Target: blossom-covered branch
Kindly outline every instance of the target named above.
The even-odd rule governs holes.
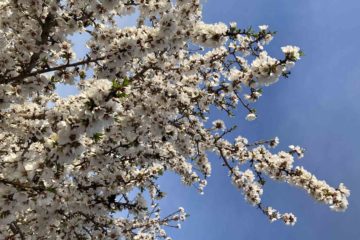
[[[211,174],[212,164],[208,156],[210,152],[218,154],[235,187],[242,191],[247,201],[259,209],[272,221],[280,219],[292,226],[297,220],[292,213],[282,213],[262,202],[263,187],[268,178],[300,187],[318,201],[329,205],[332,210],[341,211],[347,209],[349,190],[342,184],[335,188],[320,180],[302,167],[294,166],[295,158],[304,156],[304,148],[291,145],[288,151],[272,152],[279,142],[278,138],[250,143],[242,136],[230,141],[228,133],[237,131],[235,126],[226,126],[223,119],[213,120],[212,109],[216,108],[232,117],[240,110],[245,111],[247,120],[254,120],[258,117],[252,103],[259,100],[265,88],[290,75],[290,70],[303,54],[297,46],[286,46],[281,49],[283,56],[280,60],[268,55],[266,48],[275,34],[264,25],[257,30],[239,28],[234,22],[227,25],[222,23],[208,24],[202,21],[200,0],[117,0],[65,0],[4,1],[0,1],[0,239],[171,239],[166,232],[167,227],[180,228],[180,223],[188,217],[183,207],[163,217],[159,200],[166,196],[156,182],[168,170],[179,175],[184,184],[196,187],[202,194]],[[89,35],[86,57],[78,60],[69,37],[77,33]],[[78,86],[78,94],[63,98],[57,95],[56,88],[60,84]],[[118,26],[118,18],[136,13],[139,13],[136,26],[124,28]]]

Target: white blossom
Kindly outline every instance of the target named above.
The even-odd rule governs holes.
[[[281,48],[283,52],[286,56],[288,58],[291,60],[296,61],[300,59],[301,53],[300,48],[296,46],[291,46],[289,45]]]
[[[251,112],[247,114],[246,119],[248,121],[252,121],[256,119],[257,117],[255,113]]]
[[[263,204],[262,197],[266,177],[299,187],[319,202],[329,205],[334,211],[344,211],[348,206],[349,190],[341,183],[336,189],[300,166],[295,166],[294,156],[303,157],[304,149],[290,144],[290,150],[273,153],[269,149],[278,146],[279,138],[252,143],[242,136],[227,135],[236,128],[225,120],[241,111],[247,111],[246,121],[257,119],[256,110],[250,105],[262,96],[262,87],[276,83],[282,76],[287,77],[290,69],[303,54],[298,47],[290,46],[283,47],[284,59],[276,59],[266,52],[265,47],[274,37],[267,24],[260,26],[258,32],[239,29],[236,23],[230,23],[229,27],[223,23],[208,24],[202,20],[201,3],[197,0],[142,0],[126,1],[104,0],[95,1],[75,0],[58,1],[54,0],[14,1],[2,0],[0,6],[0,239],[112,239],[137,240],[171,239],[165,231],[166,226],[180,227],[188,215],[182,207],[170,215],[162,212],[159,200],[167,197],[157,181],[167,170],[179,175],[183,184],[194,187],[203,195],[212,171],[212,164],[223,165],[229,173],[230,181],[243,194],[246,201],[260,209],[271,221],[280,220],[292,226],[297,220],[293,214],[283,213]],[[89,38],[86,43],[87,52],[83,58],[76,56],[74,49],[76,43],[69,40],[72,34],[86,34]],[[137,26],[121,28],[116,24],[119,18],[132,15],[137,17]],[[55,92],[60,85],[78,87],[78,93],[62,98]],[[215,108],[221,112],[219,119],[212,122]],[[211,158],[212,153],[218,154],[221,164]]]
[[[261,31],[265,31],[268,30],[269,26],[267,25],[260,25],[259,28]]]

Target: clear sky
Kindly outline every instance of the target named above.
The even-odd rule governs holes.
[[[299,45],[306,54],[295,67],[290,78],[282,80],[276,84],[264,89],[264,95],[256,105],[259,115],[256,121],[246,123],[243,119],[245,112],[228,122],[236,123],[239,127],[238,133],[251,139],[268,139],[278,135],[281,144],[278,149],[285,148],[292,143],[306,148],[305,157],[297,162],[334,186],[343,181],[352,191],[349,209],[344,213],[331,212],[328,207],[315,202],[303,190],[267,180],[263,200],[281,211],[293,211],[298,217],[298,223],[293,227],[288,227],[280,222],[270,223],[265,216],[256,209],[244,202],[243,197],[230,183],[226,171],[217,157],[212,157],[213,173],[205,190],[205,195],[199,195],[194,189],[181,186],[177,177],[165,177],[160,185],[169,193],[164,203],[164,210],[170,210],[182,205],[192,216],[182,225],[182,230],[176,230],[172,233],[173,239],[190,240],[243,240],[277,239],[286,240],[336,240],[340,239],[353,240],[360,240],[360,181],[360,107],[359,103],[360,89],[360,50],[359,46],[360,28],[360,2],[356,0],[247,0],[207,0],[204,5],[204,19],[208,22],[226,22],[236,21],[240,27],[256,26],[266,24],[278,32],[270,46],[269,52],[275,56],[281,53],[280,47],[287,44]]]
[[[270,223],[260,211],[247,204],[240,193],[231,184],[226,172],[217,156],[212,156],[213,172],[204,195],[199,195],[195,189],[183,186],[177,177],[167,175],[160,180],[161,185],[168,195],[163,202],[163,213],[170,212],[182,205],[192,216],[183,224],[181,230],[170,230],[174,239],[185,240],[261,240],[266,239],[275,240],[336,240],[340,239],[353,240],[360,240],[360,194],[359,190],[360,164],[360,107],[358,97],[360,93],[360,50],[359,46],[360,28],[360,0],[221,0],[207,0],[204,4],[204,19],[208,22],[238,22],[239,27],[255,26],[266,24],[278,32],[268,49],[272,55],[280,56],[280,47],[289,44],[300,46],[306,54],[296,66],[290,78],[281,80],[276,84],[264,89],[264,95],[256,105],[258,112],[258,120],[251,122],[244,121],[245,112],[240,113],[236,118],[226,121],[227,125],[238,124],[238,133],[252,140],[267,139],[278,136],[281,144],[278,149],[286,149],[289,144],[299,145],[306,148],[305,157],[298,162],[321,178],[336,186],[342,181],[351,189],[350,206],[346,213],[337,213],[330,211],[328,207],[317,203],[301,190],[277,182],[267,181],[263,197],[264,201],[283,212],[294,212],[298,218],[297,224],[293,227],[286,226],[280,222]],[[75,93],[71,88],[61,88],[60,92],[64,95]],[[132,19],[126,19],[127,23],[131,25]],[[74,41],[81,40],[75,36]]]

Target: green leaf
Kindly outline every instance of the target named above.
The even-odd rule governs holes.
[[[119,90],[120,88],[121,90],[122,85],[115,79],[113,80],[112,81],[112,89],[115,91]]]
[[[52,187],[49,187],[45,189],[49,192],[56,193],[56,188]]]
[[[95,142],[96,143],[97,143],[102,139],[104,134],[102,133],[95,133],[92,138]]]
[[[118,92],[116,95],[117,98],[123,98],[128,96],[129,95],[123,92]]]
[[[258,181],[260,185],[265,185],[266,181],[263,179],[259,179]]]
[[[125,87],[129,85],[130,84],[130,80],[126,77],[125,77],[122,84],[122,87]]]
[[[85,79],[86,75],[84,71],[80,71],[79,73],[80,79]]]

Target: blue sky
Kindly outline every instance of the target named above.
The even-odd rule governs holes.
[[[281,183],[268,181],[263,196],[264,201],[283,212],[292,210],[298,217],[298,223],[293,227],[288,227],[281,223],[270,223],[265,216],[245,202],[242,195],[231,184],[226,171],[217,157],[212,155],[213,171],[204,195],[199,195],[195,189],[183,186],[177,177],[167,175],[160,180],[161,187],[169,194],[162,203],[164,214],[182,206],[192,215],[182,226],[182,230],[170,230],[174,239],[201,240],[233,240],[287,239],[296,240],[335,240],[339,239],[356,240],[360,238],[360,201],[359,184],[360,162],[360,108],[358,97],[360,93],[360,49],[358,45],[360,34],[360,23],[359,18],[360,2],[355,0],[253,0],[249,1],[239,0],[225,0],[221,1],[209,0],[204,2],[204,18],[206,22],[238,22],[239,27],[255,26],[266,24],[278,32],[268,49],[272,55],[279,56],[281,46],[291,44],[300,46],[306,54],[296,66],[290,78],[281,80],[276,84],[264,89],[264,95],[256,105],[259,115],[257,120],[252,122],[244,121],[245,112],[240,113],[237,117],[226,121],[227,125],[235,124],[239,126],[237,133],[247,137],[251,140],[266,139],[278,136],[281,144],[278,149],[286,149],[289,144],[299,145],[306,148],[305,158],[297,162],[334,186],[343,181],[352,191],[349,209],[344,213],[331,212],[328,207],[317,203],[301,190]],[[72,88],[60,88],[62,95],[75,93]],[[131,24],[134,19],[125,19],[123,25]],[[75,41],[81,39],[76,36]]]
[[[328,207],[317,203],[301,190],[281,183],[268,181],[263,198],[267,203],[282,211],[293,211],[298,217],[298,223],[293,227],[284,226],[281,222],[271,223],[256,209],[244,202],[243,197],[231,184],[223,167],[217,157],[213,156],[212,161],[214,170],[204,195],[200,195],[192,188],[185,187],[180,184],[177,177],[169,176],[161,180],[161,186],[169,192],[162,209],[170,211],[178,206],[183,206],[192,216],[183,224],[181,230],[171,231],[174,239],[238,240],[245,239],[258,240],[263,239],[320,240],[324,239],[331,240],[343,239],[352,240],[360,239],[360,195],[359,191],[360,161],[360,107],[358,98],[360,94],[360,49],[358,45],[360,34],[360,23],[359,18],[360,2],[355,0],[340,1],[336,0],[300,0],[296,1],[286,0],[226,0],[222,1],[208,0],[204,5],[204,19],[208,22],[227,22],[236,21],[240,27],[256,26],[266,24],[278,32],[268,49],[270,53],[276,56],[280,54],[280,47],[287,44],[299,45],[306,54],[295,67],[290,78],[282,80],[276,84],[264,89],[264,95],[256,105],[260,117],[255,122],[246,122],[242,119],[246,113],[240,113],[238,117],[226,122],[238,124],[239,128],[238,133],[251,139],[268,139],[278,135],[281,143],[278,149],[284,149],[291,144],[297,144],[306,148],[305,158],[297,162],[334,186],[343,181],[352,191],[349,209],[344,213],[331,212]]]

